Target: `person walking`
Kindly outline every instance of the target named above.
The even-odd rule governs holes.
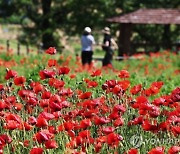
[[[103,30],[104,36],[102,47],[102,48],[105,52],[105,55],[103,60],[102,63],[103,66],[108,66],[112,67],[112,60],[114,52],[112,46],[114,46],[114,49],[117,49],[118,47],[115,41],[111,36],[110,29],[109,27],[105,27]]]
[[[95,43],[94,37],[92,36],[91,32],[91,28],[89,27],[85,27],[83,34],[81,37],[81,41],[82,51],[81,55],[82,65],[84,66],[88,65],[90,69],[92,62],[93,50],[93,46]]]

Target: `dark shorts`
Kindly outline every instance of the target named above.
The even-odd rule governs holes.
[[[112,64],[113,52],[113,50],[111,49],[108,50],[104,52],[106,52],[104,58],[102,62],[103,66],[108,66],[106,65]]]
[[[83,51],[81,56],[82,62],[83,65],[87,64],[91,64],[92,60],[92,58],[93,52],[91,51]]]

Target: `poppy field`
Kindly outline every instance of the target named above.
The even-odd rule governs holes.
[[[93,153],[108,154],[178,154],[180,150],[180,54],[166,51],[156,53],[152,53],[148,56],[144,55],[135,55],[140,59],[132,60],[117,61],[113,62],[113,67],[108,67],[102,68],[94,62],[91,67],[82,67],[80,57],[64,56],[56,53],[56,49],[51,47],[42,54],[29,56],[17,56],[0,53],[0,154],[20,153],[41,154],[86,154],[95,154]]]

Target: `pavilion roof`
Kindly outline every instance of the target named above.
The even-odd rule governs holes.
[[[124,23],[141,24],[180,24],[180,9],[170,9],[160,8],[158,9],[140,9],[131,13],[126,14],[110,18],[107,19],[107,21],[117,23]]]

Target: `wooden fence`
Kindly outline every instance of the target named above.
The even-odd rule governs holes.
[[[16,50],[14,51],[18,54],[17,55],[23,54],[21,53],[26,53],[28,56],[30,52],[30,49],[29,44],[20,44],[20,42],[14,43],[13,43],[9,40],[5,40],[7,41],[0,44],[2,45],[3,44],[5,49],[3,49],[7,52],[10,52],[11,49]],[[36,47],[37,53],[42,53],[43,51],[43,49],[42,44],[40,44]],[[25,52],[23,51],[21,47],[25,47]],[[13,49],[12,47],[13,45]]]

